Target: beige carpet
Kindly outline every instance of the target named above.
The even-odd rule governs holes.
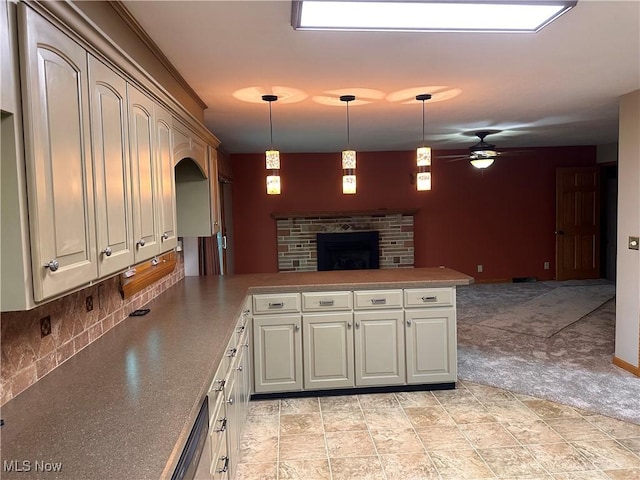
[[[545,338],[549,338],[590,313],[615,296],[615,285],[592,285],[590,286],[561,286],[521,304],[516,305],[499,312],[479,324],[481,325],[502,330]]]

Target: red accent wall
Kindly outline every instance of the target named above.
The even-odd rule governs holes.
[[[341,193],[340,153],[281,154],[282,195],[269,197],[266,193],[264,159],[263,154],[242,154],[230,155],[234,174],[233,197],[235,273],[277,272],[276,223],[270,213],[369,210],[407,208],[418,208],[415,218],[415,267],[446,266],[473,276],[479,280],[510,279],[514,277],[535,277],[540,280],[553,279],[555,269],[555,172],[558,167],[596,165],[596,146],[535,148],[523,155],[502,157],[484,171],[476,169],[465,161],[437,160],[437,154],[465,153],[447,151],[435,152],[432,168],[433,186],[431,191],[417,192],[410,176],[415,172],[415,151],[379,152],[357,152],[357,195],[345,195]],[[477,273],[477,264],[483,264],[483,273]],[[543,270],[544,262],[550,262],[550,270]]]

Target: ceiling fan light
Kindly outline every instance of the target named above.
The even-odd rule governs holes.
[[[475,168],[482,169],[488,168],[490,166],[494,163],[494,158],[475,158],[470,160],[470,162]]]

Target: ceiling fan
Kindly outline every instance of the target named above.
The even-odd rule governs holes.
[[[485,137],[492,134],[499,133],[499,131],[493,130],[484,130],[475,132],[475,136],[479,138],[479,142],[469,148],[469,155],[454,155],[439,157],[442,158],[450,158],[454,160],[468,159],[473,166],[479,169],[485,169],[492,165],[497,157],[505,153],[498,152],[495,145],[485,141]],[[512,152],[504,152],[508,154]]]

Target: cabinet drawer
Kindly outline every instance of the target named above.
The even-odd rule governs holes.
[[[300,294],[297,293],[293,294],[267,294],[253,295],[253,310],[254,314],[262,314],[266,313],[270,314],[277,313],[286,313],[299,312],[301,307],[300,302]]]
[[[374,309],[395,308],[402,307],[402,290],[366,290],[354,292],[355,300],[355,310],[366,309]]]
[[[454,301],[452,288],[428,288],[424,289],[404,289],[404,297],[405,307],[411,307],[452,306]]]
[[[312,292],[302,293],[302,307],[303,311],[324,311],[347,310],[351,310],[352,306],[352,297],[351,292],[345,291],[343,292]]]

